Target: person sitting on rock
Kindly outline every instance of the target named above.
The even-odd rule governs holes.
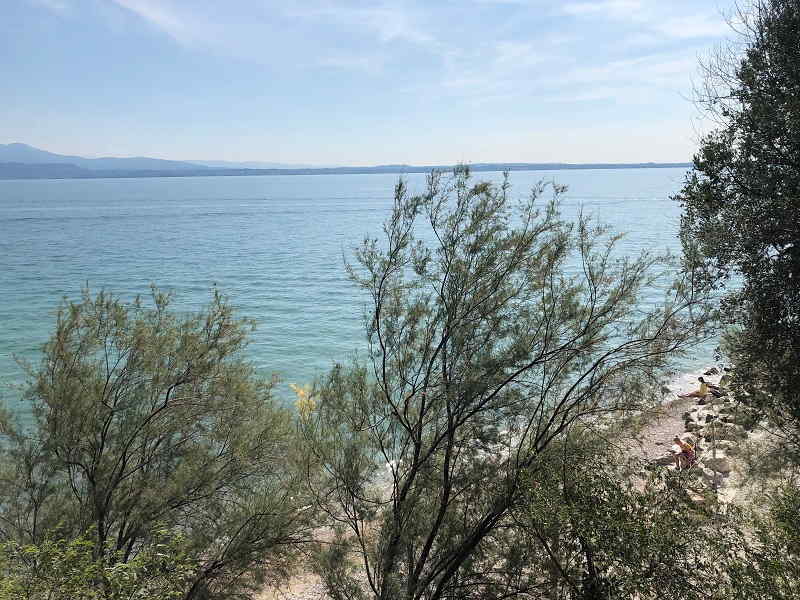
[[[707,388],[707,392],[718,398],[726,395],[726,392],[719,386],[705,381],[703,377],[699,377],[698,379],[701,383],[701,389],[704,384]]]
[[[678,398],[687,398],[692,397],[699,398],[703,398],[710,393],[708,383],[704,381],[703,377],[699,377],[698,380],[701,384],[698,390],[693,391],[686,394],[679,395]]]
[[[691,467],[694,463],[695,459],[695,451],[691,444],[685,442],[677,436],[672,441],[682,450],[674,455],[676,468],[678,470]]]

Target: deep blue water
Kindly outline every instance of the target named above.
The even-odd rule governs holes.
[[[95,291],[103,288],[127,298],[147,293],[151,283],[174,292],[176,309],[197,309],[207,301],[213,284],[229,295],[241,314],[257,319],[258,327],[248,353],[261,372],[278,374],[284,383],[307,381],[363,345],[362,308],[366,297],[347,280],[342,261],[366,235],[379,236],[381,224],[390,211],[395,175],[328,175],[133,179],[0,181],[0,383],[16,383],[23,378],[13,356],[34,360],[53,327],[55,311],[63,297],[76,298],[85,284]],[[680,187],[684,169],[601,170],[514,172],[511,178],[513,193],[522,196],[540,179],[553,179],[570,187],[563,204],[564,216],[573,217],[582,209],[626,233],[622,249],[633,254],[643,249],[680,251],[677,235],[680,207],[668,197]],[[422,190],[424,174],[407,177],[411,189]],[[500,173],[478,173],[476,179],[500,180]],[[707,359],[714,341],[695,351]]]

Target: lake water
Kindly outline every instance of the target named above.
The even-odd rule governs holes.
[[[174,307],[192,311],[207,302],[214,284],[230,297],[242,315],[254,318],[258,323],[248,355],[264,374],[277,373],[284,383],[306,382],[365,344],[361,316],[365,298],[346,278],[342,262],[365,235],[380,236],[380,225],[390,212],[395,175],[327,175],[182,178],[0,181],[0,383],[19,383],[23,376],[13,357],[36,360],[40,347],[53,328],[55,312],[63,298],[77,298],[83,285],[96,291],[103,288],[127,298],[147,293],[151,283],[175,293]],[[582,209],[627,234],[621,247],[632,254],[644,249],[678,251],[679,206],[668,198],[681,186],[684,168],[513,172],[511,178],[514,194],[524,195],[537,180],[550,179],[569,186],[562,212],[572,218]],[[680,365],[709,361],[715,341],[711,340]],[[408,175],[411,190],[422,190],[425,175]],[[477,173],[476,179],[501,180],[501,173]]]

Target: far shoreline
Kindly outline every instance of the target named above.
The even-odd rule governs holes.
[[[3,172],[3,168],[9,169],[13,165],[22,168],[23,164],[7,163],[0,163],[0,181],[40,180],[105,179],[175,178],[198,177],[279,176],[395,174],[399,175],[429,173],[433,171],[450,172],[459,165],[438,165],[424,166],[402,165],[383,165],[371,167],[340,167],[285,169],[220,169],[208,168],[204,169],[158,170],[95,170],[84,169],[71,165],[68,174],[48,174],[47,169],[57,166],[49,164],[25,164],[23,169],[26,173]],[[473,172],[553,171],[568,170],[617,170],[683,168],[691,168],[692,163],[479,163],[466,166]],[[59,164],[57,169],[61,170],[67,165]]]

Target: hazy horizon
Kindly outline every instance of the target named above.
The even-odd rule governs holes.
[[[409,163],[350,165],[345,164],[323,165],[304,163],[274,163],[263,161],[230,161],[211,159],[191,159],[173,158],[165,160],[172,160],[202,166],[207,166],[223,168],[283,169],[323,169],[357,167],[369,168],[374,167],[399,167],[450,166],[460,164],[491,164],[504,165],[523,164],[562,165],[601,164],[665,164],[684,163],[688,164],[692,161],[653,161],[645,159],[627,163],[608,163],[608,161],[597,161],[590,163],[574,163],[566,161],[540,161],[534,162],[528,161],[510,160],[464,163],[453,162],[432,164],[428,165]],[[0,147],[20,145],[29,148],[63,156],[74,156],[85,159],[102,159],[106,158],[119,159],[154,158],[162,158],[150,156],[149,157],[124,155],[76,155],[72,153],[54,153],[46,148],[38,148],[24,142],[14,141],[16,142],[0,142]],[[30,161],[19,160],[24,164]],[[35,161],[41,163],[45,161]],[[2,156],[0,162],[3,162]]]
[[[690,98],[698,61],[730,35],[723,15],[731,10],[733,1],[574,0],[556,4],[539,0],[471,0],[461,3],[426,3],[419,0],[376,2],[310,0],[304,4],[242,0],[220,3],[209,0],[10,0],[0,5],[0,30],[3,34],[1,94],[8,100],[0,125],[6,143],[21,142],[56,153],[93,157],[147,157],[185,161],[265,162],[286,164],[367,166],[392,164],[688,162],[704,127]]]

